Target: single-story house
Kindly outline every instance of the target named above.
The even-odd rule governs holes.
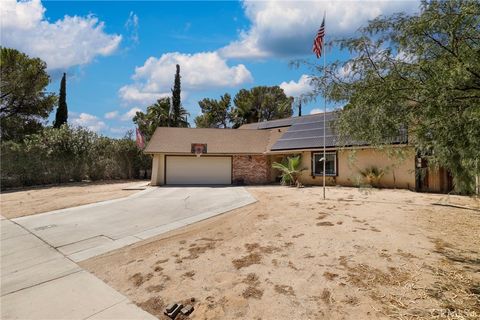
[[[386,151],[357,142],[341,143],[331,127],[337,113],[331,112],[326,114],[326,123],[323,114],[319,114],[247,124],[237,129],[193,128],[179,128],[161,127],[157,128],[144,152],[153,156],[151,185],[218,185],[241,184],[266,184],[278,182],[279,172],[271,167],[273,162],[280,162],[288,156],[300,154],[302,158],[300,182],[306,185],[321,185],[323,172],[323,129],[326,124],[326,173],[328,185],[357,186],[365,183],[361,171],[373,166],[385,172],[379,183],[380,187],[393,188],[402,188],[421,191],[446,192],[451,186],[451,180],[445,170],[430,171],[426,174],[419,175],[419,170],[423,170],[421,159],[417,158],[414,148],[408,144],[408,137],[406,131],[390,141]]]

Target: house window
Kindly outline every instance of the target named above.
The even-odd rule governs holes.
[[[337,154],[334,152],[328,152],[330,153],[326,153],[326,161],[325,165],[326,171],[326,176],[336,176],[337,174]],[[313,156],[313,167],[312,169],[313,175],[323,175],[323,163],[322,159],[323,157],[323,153],[314,153]]]

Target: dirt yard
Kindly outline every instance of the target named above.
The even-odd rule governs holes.
[[[126,188],[134,188],[141,185],[147,185],[147,181],[136,180],[138,181],[119,181],[71,183],[62,185],[35,187],[2,192],[1,197],[1,214],[7,218],[15,218],[60,209],[125,197],[139,191],[140,190],[122,190]]]
[[[168,319],[162,314],[166,305],[175,302],[194,304],[195,310],[189,318],[198,319],[381,319],[385,318],[410,319],[480,319],[480,207],[477,200],[464,197],[413,193],[401,190],[363,190],[351,188],[329,188],[327,192],[328,200],[321,200],[322,188],[301,188],[273,187],[248,187],[258,202],[223,215],[111,253],[85,261],[81,265],[127,296],[140,307],[162,319]],[[448,203],[454,206],[441,206],[432,203]]]

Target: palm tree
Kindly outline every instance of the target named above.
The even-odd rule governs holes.
[[[155,126],[155,128],[157,127],[161,127],[168,126],[169,118],[170,106],[170,102],[168,98],[161,98],[163,99],[158,99],[155,103],[147,108],[147,113],[148,115],[151,119]]]
[[[147,107],[147,109],[145,113],[141,111],[136,112],[136,114],[133,118],[133,122],[137,125],[139,129],[142,133],[147,141],[149,141],[154,132],[157,127],[165,127],[169,125],[169,121],[170,103],[168,98],[161,98],[163,99],[158,99],[155,103]]]
[[[301,162],[301,155],[293,156],[289,157],[282,163],[274,162],[271,167],[278,170],[281,172],[281,185],[294,185],[299,186],[298,178],[300,174],[304,169],[299,169]]]
[[[370,185],[376,187],[378,187],[381,179],[384,175],[386,171],[375,166],[372,166],[360,171],[360,173],[364,178],[365,182]]]
[[[190,115],[187,111],[183,106],[180,106],[180,118],[178,121],[178,127],[190,127],[190,125],[188,121],[188,116]]]

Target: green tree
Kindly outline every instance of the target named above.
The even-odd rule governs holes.
[[[56,102],[56,96],[52,93],[46,92],[46,88],[50,81],[50,78],[46,71],[46,63],[38,58],[31,58],[27,55],[16,50],[2,47],[1,49],[0,70],[0,132],[2,140],[21,140],[25,135],[37,132],[41,129]]]
[[[170,102],[169,98],[162,98],[157,100],[157,102],[148,107],[145,113],[140,111],[133,117],[133,121],[137,126],[141,132],[144,136],[146,141],[149,141],[157,127],[165,127],[169,125]]]
[[[140,111],[133,117],[133,121],[137,126],[144,136],[146,141],[148,142],[152,136],[155,131],[157,127],[165,127],[169,126],[170,100],[169,98],[162,98],[157,100],[157,102],[148,107],[145,113]],[[188,123],[186,120],[188,113],[183,107],[180,107],[180,116],[179,127],[188,127]]]
[[[180,67],[177,63],[176,68],[176,72],[174,80],[174,86],[172,90],[172,112],[171,127],[188,127],[188,123],[186,119],[186,115],[182,107],[181,102],[181,84]]]
[[[54,128],[60,128],[62,125],[67,123],[68,115],[68,110],[66,100],[66,73],[63,73],[62,79],[61,80],[59,96],[58,107],[56,112],[54,124],[53,123]]]
[[[230,120],[233,124],[233,128],[237,128],[243,124],[248,123],[279,119],[293,116],[293,110],[292,106],[293,102],[293,98],[286,96],[282,88],[278,86],[266,87],[268,86],[258,86],[249,90],[243,89],[238,92],[234,99],[234,106],[229,115]]]
[[[335,40],[341,49],[350,51],[353,57],[345,62],[338,61],[329,65],[325,70],[320,66],[313,67],[322,75],[315,78],[316,92],[325,95],[332,101],[346,104],[336,124],[338,132],[343,136],[380,145],[398,134],[400,130],[408,128],[409,141],[432,166],[444,166],[452,172],[456,191],[468,193],[473,192],[475,174],[479,173],[480,167],[475,163],[480,156],[480,3],[476,1],[422,1],[419,15],[410,16],[402,13],[375,19],[362,29],[357,37]]]
[[[203,128],[227,128],[228,120],[228,114],[230,106],[231,100],[231,96],[227,93],[220,97],[220,100],[206,98],[198,102],[202,112],[202,115],[197,116],[194,121],[195,121],[196,127]]]

